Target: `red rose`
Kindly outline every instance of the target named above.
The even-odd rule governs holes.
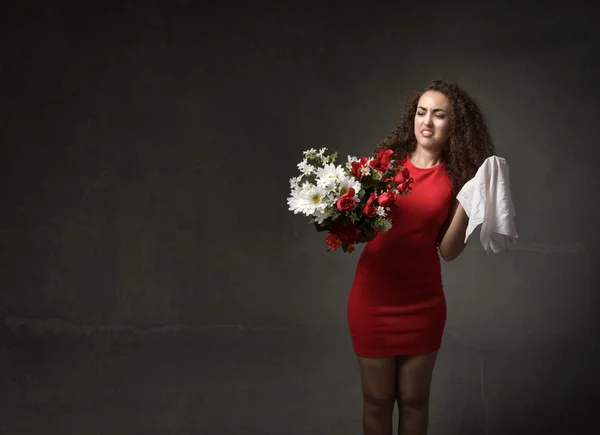
[[[377,208],[372,205],[375,200],[376,200],[377,196],[374,192],[372,192],[363,209],[363,214],[370,218],[374,217],[376,213],[376,209]]]
[[[413,182],[413,178],[411,177],[403,182],[403,183],[397,185],[396,189],[400,191],[405,192],[409,190],[411,190],[411,183]]]
[[[381,150],[378,155],[376,159],[375,159],[370,162],[370,166],[373,168],[384,172],[388,170],[390,165],[390,160],[392,153],[393,155],[393,150],[387,149],[385,150]]]
[[[394,181],[395,183],[400,184],[404,183],[404,182],[410,178],[410,174],[409,170],[405,167],[395,176]]]
[[[351,163],[351,168],[352,173],[355,177],[360,179],[362,176],[361,172],[360,174],[360,169],[365,166],[368,160],[366,157],[361,157],[359,161],[355,161]]]
[[[378,201],[379,205],[383,207],[391,207],[394,203],[396,199],[396,195],[392,192],[388,192],[390,193],[384,193],[379,196]]]
[[[351,209],[356,205],[356,201],[354,198],[355,194],[355,190],[351,187],[348,192],[347,192],[339,198],[336,204],[338,210],[343,211],[347,211]]]

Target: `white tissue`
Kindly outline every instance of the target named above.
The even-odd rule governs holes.
[[[509,169],[505,159],[497,156],[491,156],[485,160],[478,170],[475,176],[463,186],[457,197],[469,218],[465,239],[465,244],[475,228],[481,224],[480,240],[488,255],[508,250],[518,237],[514,218],[516,215],[510,188]]]

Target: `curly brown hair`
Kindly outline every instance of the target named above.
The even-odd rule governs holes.
[[[394,159],[402,159],[409,153],[416,149],[416,138],[414,132],[414,119],[419,99],[426,91],[438,91],[442,93],[448,98],[451,109],[449,114],[450,126],[449,135],[441,154],[441,159],[444,163],[445,169],[453,183],[453,193],[457,194],[466,182],[473,177],[486,158],[495,154],[495,148],[483,115],[473,98],[469,95],[454,82],[443,80],[433,80],[421,90],[411,92],[407,98],[400,118],[394,133],[383,138],[374,148],[373,156],[383,149],[394,149]]]

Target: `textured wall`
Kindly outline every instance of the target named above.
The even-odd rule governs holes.
[[[590,4],[473,6],[464,2],[432,2],[390,5],[371,3],[329,5],[235,4],[208,5],[142,1],[123,4],[72,2],[16,4],[1,17],[1,110],[0,317],[0,434],[360,434],[360,383],[345,324],[345,304],[359,250],[352,254],[326,253],[321,234],[286,210],[287,184],[304,149],[325,146],[346,154],[363,154],[394,127],[405,92],[439,76],[458,81],[478,100],[487,116],[499,153],[509,161],[520,240],[510,253],[487,258],[475,234],[461,258],[442,267],[448,303],[448,324],[433,381],[430,434],[592,434],[598,430],[592,419],[600,402],[598,332],[600,181],[597,172],[598,33]]]

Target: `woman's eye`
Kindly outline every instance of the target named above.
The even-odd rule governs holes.
[[[420,116],[424,116],[425,113],[423,112],[418,112],[416,113]]]
[[[443,115],[436,115],[437,117],[441,119],[445,118],[445,116]]]

